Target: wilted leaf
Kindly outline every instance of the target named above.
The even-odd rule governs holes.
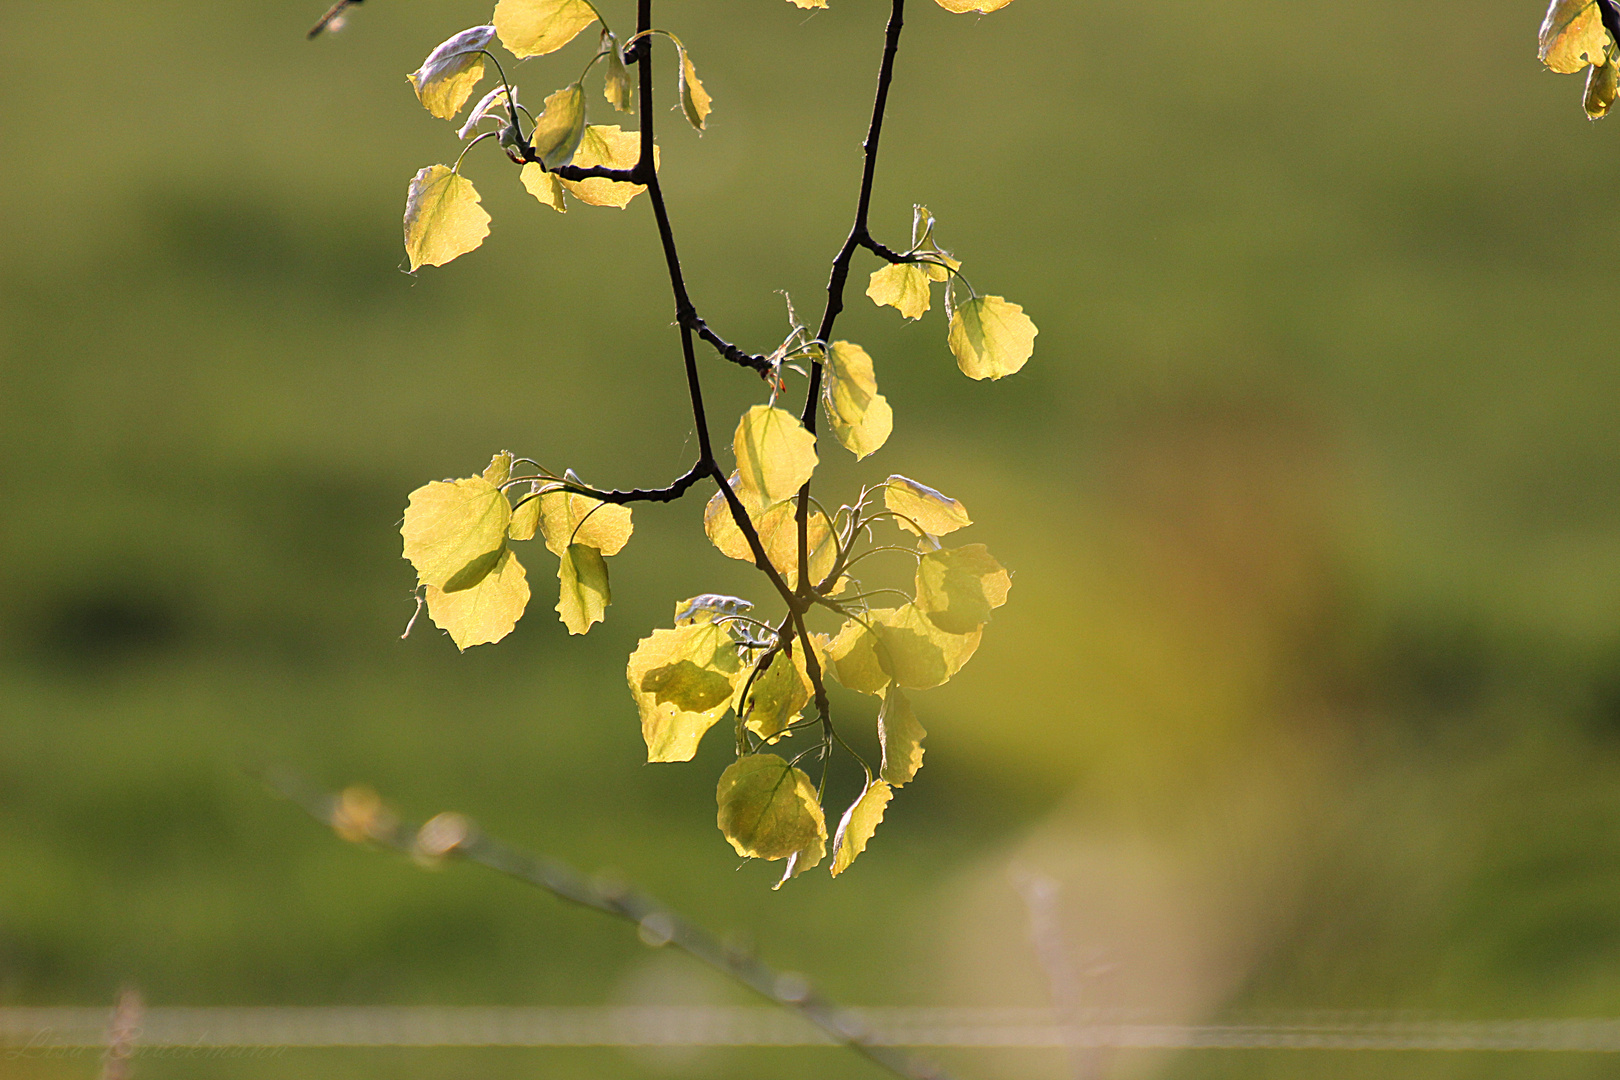
[[[575,492],[551,491],[540,496],[540,529],[548,549],[560,556],[570,545],[581,544],[588,545],[606,556],[617,555],[623,548],[634,531],[630,506],[607,503]]]
[[[678,45],[680,60],[678,79],[678,90],[683,112],[691,125],[700,131],[704,129],[707,115],[711,112],[711,99],[698,78],[695,68],[686,49]]]
[[[404,219],[404,237],[412,273],[424,265],[442,265],[478,247],[489,233],[490,216],[482,209],[479,197],[472,183],[443,165],[435,165],[420,170],[411,181]]]
[[[886,479],[884,495],[886,508],[902,517],[897,519],[902,527],[914,532],[912,521],[928,535],[941,536],[972,523],[962,503],[935,490],[903,476],[895,474]]]
[[[1605,59],[1605,48],[1610,39],[1601,17],[1598,0],[1552,0],[1539,32],[1539,57],[1548,68],[1561,73],[1574,73],[1589,65],[1602,65]]]
[[[928,552],[920,559],[916,574],[916,604],[936,626],[950,634],[970,634],[988,621],[992,610],[1004,604],[1011,584],[1010,576],[981,543],[957,548]]]
[[[796,649],[791,657],[785,650],[776,652],[765,670],[754,677],[751,686],[745,678],[739,682],[739,696],[744,685],[748,687],[746,699],[734,704],[734,708],[749,729],[762,738],[770,740],[799,718],[799,714],[810,701],[813,690],[806,671],[801,649]]]
[[[810,778],[778,756],[770,754],[750,754],[739,759],[724,771],[717,786],[718,826],[741,856],[774,860],[790,857],[826,838],[825,820]]]
[[[949,333],[949,344],[963,373],[974,379],[998,379],[1020,370],[1032,355],[1037,328],[1018,305],[995,296],[978,296],[957,307],[951,318]]]
[[[605,620],[605,609],[611,602],[608,573],[601,551],[583,544],[573,544],[561,555],[559,566],[560,595],[556,610],[571,635],[584,635],[592,625]]]
[[[673,629],[659,629],[640,641],[627,666],[627,680],[639,710],[649,761],[690,761],[704,733],[727,712],[741,671],[735,641],[723,626],[707,621]]]
[[[890,785],[880,779],[871,782],[856,801],[846,811],[838,825],[833,844],[833,861],[830,874],[835,877],[842,873],[865,848],[882,819],[886,808],[893,796]]]
[[[811,478],[818,461],[814,436],[789,412],[772,406],[758,405],[750,408],[740,421],[734,437],[734,445],[741,488],[755,493],[766,506],[792,495]]]
[[[478,26],[458,33],[435,48],[417,71],[407,76],[422,103],[433,116],[448,120],[459,111],[485,73],[483,51],[496,35],[493,26]]]
[[[530,162],[524,165],[520,171],[520,179],[525,188],[540,202],[561,213],[567,213],[562,182],[556,175],[545,170],[538,163]]]
[[[533,150],[548,171],[571,163],[585,131],[585,102],[583,87],[577,83],[554,92],[545,99],[544,110],[537,119],[529,140]]]
[[[877,657],[877,637],[861,620],[851,618],[828,644],[827,652],[838,682],[849,690],[871,695],[879,695],[890,684],[890,678]]]
[[[596,20],[595,10],[583,0],[499,0],[494,11],[494,26],[506,48],[519,58],[549,53],[561,48]]]
[[[702,594],[675,604],[674,622],[677,627],[698,623],[711,622],[720,617],[745,614],[755,606],[745,599],[719,594]]]
[[[508,87],[503,84],[492,89],[473,107],[463,125],[458,131],[458,137],[465,140],[470,138],[477,132],[477,125],[487,118],[494,116],[501,118],[505,124],[510,122],[510,110],[508,106]],[[516,92],[514,88],[511,92],[511,103],[516,104]]]
[[[921,766],[924,754],[921,743],[927,733],[915,716],[908,698],[898,687],[891,686],[885,693],[878,718],[878,731],[882,749],[881,778],[894,787],[899,787],[913,779]]]
[[[879,306],[893,306],[907,319],[915,320],[928,311],[931,303],[929,273],[921,265],[914,263],[894,263],[872,272],[866,294]]]
[[[587,127],[572,161],[573,165],[583,168],[601,166],[616,169],[631,169],[639,162],[641,141],[639,131],[624,132],[616,125],[606,126],[592,125]],[[579,181],[562,181],[565,187],[583,202],[592,205],[624,208],[637,195],[645,190],[645,185],[594,177]],[[660,159],[659,147],[654,145],[654,162],[656,170]]]
[[[482,476],[424,485],[410,495],[401,530],[404,556],[417,570],[419,583],[452,592],[471,587],[494,567],[504,549],[506,533],[511,514],[510,504],[502,492]]]
[[[464,650],[476,645],[499,641],[510,633],[526,608],[530,595],[524,568],[511,551],[503,549],[491,572],[484,575],[471,587],[451,592],[429,585],[425,590],[428,612],[434,623],[449,634],[459,649]]]
[[[616,110],[626,113],[635,113],[634,83],[623,61],[621,50],[616,38],[604,29],[600,47],[606,54],[606,73],[603,94]]]
[[[882,446],[892,431],[893,418],[892,410],[883,395],[878,393],[872,358],[860,346],[840,341],[833,343],[825,358],[824,402],[835,437],[859,459],[871,454]]]

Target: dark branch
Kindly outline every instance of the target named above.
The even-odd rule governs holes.
[[[588,496],[607,503],[624,504],[639,502],[671,502],[680,499],[697,481],[711,475],[714,467],[712,462],[700,459],[689,471],[667,487],[659,489],[599,490],[565,482],[560,484],[556,490],[565,490]]]
[[[775,370],[772,362],[765,356],[747,353],[723,339],[717,334],[693,310],[688,312],[687,318],[688,324],[702,339],[714,347],[721,356],[738,365],[755,371],[763,377],[767,377]]]
[[[363,0],[337,0],[316,23],[307,34],[308,39],[313,39],[319,35],[352,5],[363,2]]]

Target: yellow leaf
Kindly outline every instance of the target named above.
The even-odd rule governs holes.
[[[801,9],[827,8],[827,0],[789,0]]]
[[[789,498],[768,508],[754,520],[763,547],[769,560],[788,583],[796,585],[799,572],[797,510],[797,498]],[[808,510],[806,533],[810,578],[813,585],[819,585],[832,571],[837,555],[837,544],[832,524],[823,511],[812,503]],[[745,540],[744,560],[753,561]]]
[[[803,848],[789,856],[785,864],[781,879],[772,887],[773,891],[779,890],[784,884],[808,870],[818,865],[826,857],[826,838],[818,835]]]
[[[958,306],[950,321],[949,344],[963,372],[973,379],[998,379],[1020,370],[1032,355],[1037,328],[1018,305],[995,296],[979,296]]]
[[[556,610],[571,635],[584,635],[593,624],[604,621],[606,608],[611,602],[608,573],[602,554],[596,548],[581,544],[574,544],[560,557],[559,570],[560,595]]]
[[[750,684],[746,677],[739,682],[739,697],[747,686],[747,698],[734,703],[734,708],[749,729],[762,738],[771,740],[798,719],[801,712],[811,699],[813,690],[807,674],[801,648],[795,648],[793,656],[782,650],[774,654],[769,665],[755,676]]]
[[[927,732],[917,720],[907,697],[898,687],[891,686],[885,694],[878,718],[878,729],[882,752],[881,778],[894,787],[899,787],[913,779],[921,766],[924,753],[921,743]]]
[[[549,53],[561,48],[597,19],[592,5],[581,0],[499,0],[494,11],[494,26],[506,48],[520,58]]]
[[[452,481],[429,483],[411,493],[402,524],[403,554],[417,570],[419,584],[453,592],[472,587],[495,567],[504,550],[506,533],[511,515],[510,504],[498,488],[480,476]]]
[[[875,696],[882,693],[891,680],[877,656],[877,637],[860,619],[850,618],[828,645],[827,653],[839,683],[850,690]]]
[[[736,523],[724,493],[717,490],[706,505],[704,519],[705,532],[720,552],[728,557],[752,563],[754,558],[746,538]],[[757,493],[742,487],[738,473],[733,472],[728,483],[757,529],[764,508]]]
[[[649,761],[690,761],[704,733],[727,712],[741,671],[735,641],[724,627],[711,621],[670,629],[659,629],[640,641],[627,666],[627,680],[639,712]]]
[[[549,549],[560,556],[572,545],[581,544],[588,545],[606,556],[616,555],[623,549],[633,532],[631,509],[625,505],[612,504],[572,492],[551,491],[539,496],[540,514],[539,528]]]
[[[897,609],[875,610],[867,613],[877,639],[875,653],[882,670],[900,687],[919,690],[941,685],[957,673],[977,649],[982,637],[982,629],[966,634],[953,634],[940,629],[915,604],[909,603]]]
[[[948,11],[955,13],[977,12],[988,13],[996,11],[1008,5],[1013,0],[937,0],[940,6]]]
[[[502,451],[493,456],[490,463],[482,473],[482,478],[491,484],[498,487],[506,482],[510,477],[511,470],[515,457],[508,451]]]
[[[680,60],[678,79],[678,89],[683,113],[694,128],[700,131],[704,129],[707,115],[711,112],[711,99],[698,78],[695,68],[684,46],[679,46]]]
[[[617,111],[634,114],[635,107],[634,83],[624,63],[617,39],[604,29],[600,47],[606,54],[606,73],[604,85],[604,95]]]
[[[825,361],[824,404],[835,437],[860,460],[882,447],[892,431],[893,418],[892,410],[883,395],[878,393],[872,359],[860,346],[840,341],[832,344]]]
[[[410,183],[404,221],[405,244],[413,272],[424,265],[442,265],[478,247],[488,235],[490,217],[482,208],[479,196],[471,183],[443,164],[421,169]]]
[[[929,260],[916,264],[923,270],[931,282],[947,282],[951,276],[951,270],[959,270],[962,265],[960,261],[942,252],[934,251],[924,253],[929,256]]]
[[[617,125],[605,126],[592,125],[586,128],[572,164],[584,168],[600,166],[616,169],[631,169],[640,161],[640,131],[623,132]],[[591,205],[625,208],[634,197],[645,190],[645,185],[594,177],[579,181],[562,181],[563,185],[580,200]],[[654,164],[657,169],[661,157],[659,148],[654,145]]]
[[[546,171],[538,163],[530,162],[524,165],[520,171],[520,179],[526,189],[540,202],[561,213],[566,213],[566,208],[562,183],[558,177]]]
[[[1011,583],[1010,576],[981,543],[957,548],[927,552],[919,561],[916,573],[916,604],[936,626],[950,634],[970,634],[989,621],[991,611],[1005,603]]]
[[[790,412],[771,406],[759,405],[750,408],[740,421],[734,437],[734,450],[737,458],[740,488],[755,493],[767,506],[793,494],[810,479],[818,462],[814,437]]]
[[[750,754],[739,759],[724,771],[717,786],[718,826],[740,856],[773,860],[788,858],[826,839],[825,821],[814,787],[807,775],[773,754]]]
[[[928,271],[917,263],[895,263],[886,266],[872,273],[866,293],[878,306],[893,306],[907,319],[916,320],[929,310],[931,302]]]
[[[1589,65],[1602,65],[1605,59],[1605,47],[1610,40],[1601,18],[1598,0],[1552,0],[1539,32],[1539,57],[1548,68],[1561,73],[1574,73]]]
[[[830,874],[835,877],[842,873],[865,848],[882,819],[886,808],[893,796],[891,786],[880,779],[871,782],[858,799],[846,811],[839,823],[833,843],[833,861]]]
[[[518,497],[517,504],[512,511],[511,521],[508,530],[508,537],[513,540],[524,541],[532,539],[538,528],[540,517],[540,503],[536,484],[530,483],[528,491]]]
[[[1604,117],[1620,93],[1620,82],[1617,82],[1617,67],[1614,59],[1608,59],[1600,65],[1594,65],[1589,69],[1584,98],[1584,108],[1589,118],[1594,120]]]
[[[585,102],[583,88],[577,83],[554,92],[545,99],[544,110],[536,120],[530,139],[531,147],[547,170],[554,169],[571,163],[585,131]]]
[[[511,551],[503,549],[494,568],[471,587],[452,592],[430,585],[425,589],[428,612],[434,623],[449,634],[459,649],[464,650],[476,645],[499,641],[511,632],[527,605],[530,595],[524,568]]]
[[[886,508],[903,517],[897,519],[903,528],[915,532],[912,523],[929,535],[941,536],[972,523],[962,503],[935,490],[903,476],[895,474],[886,479],[884,496]]]
[[[478,26],[458,33],[434,49],[419,69],[408,76],[422,104],[435,117],[448,120],[459,111],[485,73],[484,58],[481,51],[490,43],[496,33],[493,26]]]

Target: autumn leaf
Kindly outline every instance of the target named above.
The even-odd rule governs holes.
[[[401,529],[404,556],[417,570],[419,584],[454,592],[473,586],[494,568],[503,551],[511,514],[510,503],[496,486],[481,476],[426,484],[411,493]]]
[[[774,861],[794,855],[826,838],[825,820],[815,790],[807,775],[774,754],[750,754],[738,759],[722,774],[717,788],[718,826],[740,856]]]
[[[1599,0],[1552,0],[1539,32],[1539,58],[1551,70],[1565,74],[1577,72],[1589,65],[1600,66],[1605,63],[1610,37],[1602,22]]]
[[[929,310],[931,302],[929,273],[918,263],[892,263],[872,273],[866,293],[878,306],[893,306],[907,319],[916,320]]]
[[[992,610],[1005,604],[1012,578],[982,544],[975,544],[964,547],[927,552],[919,561],[916,573],[916,604],[936,626],[950,634],[970,634],[988,621]]]
[[[567,213],[562,182],[556,175],[545,170],[538,163],[530,162],[524,165],[519,174],[520,180],[525,188],[541,203],[561,213]]]
[[[900,787],[914,778],[922,764],[924,753],[921,743],[927,733],[915,716],[908,698],[899,687],[890,686],[884,694],[878,718],[878,730],[882,754],[880,777],[895,788]]]
[[[1020,370],[1032,355],[1037,328],[1018,305],[995,296],[979,296],[959,305],[952,316],[949,329],[949,344],[963,373],[974,379],[998,379]]]
[[[412,273],[424,265],[442,265],[480,246],[489,232],[490,216],[482,209],[480,197],[471,183],[444,165],[433,165],[418,172],[410,184],[404,220],[405,243]]]
[[[796,649],[792,656],[780,650],[773,654],[769,665],[752,679],[751,686],[745,678],[739,685],[739,696],[743,686],[747,686],[746,700],[740,700],[733,705],[749,730],[769,741],[799,718],[799,714],[812,698],[812,690],[801,651]]]
[[[936,0],[943,9],[955,13],[964,13],[973,12],[988,13],[996,11],[1008,5],[1013,0]]]
[[[559,616],[571,635],[584,635],[593,624],[604,621],[606,607],[612,602],[607,569],[600,550],[584,544],[573,544],[559,558],[559,601],[556,607]]]
[[[629,506],[603,502],[589,496],[567,491],[553,490],[540,495],[539,529],[549,550],[560,556],[571,546],[577,544],[588,545],[607,557],[618,554],[627,543],[633,532],[632,512]]]
[[[485,74],[483,51],[495,37],[494,26],[478,26],[458,33],[435,48],[417,71],[407,76],[424,107],[434,116],[443,119],[450,119],[460,110],[475,87]]]
[[[669,629],[659,629],[640,641],[627,666],[627,680],[639,711],[649,761],[690,761],[704,733],[727,712],[741,671],[735,641],[725,627],[710,621]]]
[[[753,492],[768,506],[793,494],[810,479],[818,462],[814,437],[790,412],[771,406],[760,405],[750,408],[740,421],[734,437],[734,445],[741,489]]]
[[[928,535],[937,536],[944,535],[972,523],[962,503],[931,488],[896,473],[885,480],[884,491],[885,507],[901,517],[897,519],[902,527],[914,533],[918,527]]]
[[[606,54],[606,73],[604,85],[604,96],[617,111],[629,114],[635,111],[634,83],[624,63],[618,40],[604,29],[599,49]]]
[[[429,584],[424,591],[429,614],[435,625],[446,631],[461,651],[477,645],[497,642],[510,633],[531,599],[524,568],[511,551],[502,548],[492,569],[470,587],[449,592]]]
[[[832,663],[833,673],[840,684],[853,691],[874,696],[882,693],[891,681],[877,655],[878,638],[868,624],[871,620],[850,618],[827,646],[828,656]]]
[[[537,118],[529,139],[534,153],[548,171],[571,163],[585,131],[585,105],[583,88],[577,83],[557,91],[546,98],[542,114]]]
[[[893,419],[892,410],[884,396],[878,393],[872,358],[861,347],[848,342],[837,341],[826,352],[823,402],[835,437],[860,460],[882,447],[892,431]]]
[[[506,48],[520,58],[551,53],[561,48],[596,20],[596,11],[584,0],[499,0],[494,11],[494,26]]]
[[[882,820],[886,808],[893,796],[891,785],[880,779],[871,781],[859,797],[846,811],[838,825],[833,843],[833,860],[830,873],[835,877],[842,873],[865,848]]]
[[[706,124],[706,118],[711,111],[712,98],[706,91],[698,77],[695,67],[685,47],[676,41],[680,61],[678,77],[678,91],[683,113],[693,128],[702,131]]]
[[[622,131],[618,125],[605,126],[591,125],[586,128],[572,162],[576,167],[587,168],[598,166],[624,170],[632,169],[640,159],[641,137],[639,131]],[[583,202],[592,205],[625,208],[635,196],[646,190],[645,186],[624,181],[614,181],[600,176],[578,181],[562,181],[563,185]],[[654,145],[654,166],[656,171],[660,160],[659,148]]]

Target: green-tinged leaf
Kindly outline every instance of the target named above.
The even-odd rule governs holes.
[[[886,479],[884,495],[886,509],[900,515],[899,524],[908,531],[916,532],[913,523],[928,535],[940,536],[972,524],[963,504],[935,490],[903,476],[895,474]]]
[[[791,0],[789,1],[802,9],[814,9],[827,7],[827,0]]]
[[[532,539],[538,530],[541,506],[537,492],[539,488],[537,484],[531,483],[526,491],[517,497],[517,501],[512,511],[511,521],[508,530],[508,536],[511,540],[524,541]]]
[[[928,208],[919,204],[915,204],[912,238],[912,244],[914,248],[921,247],[930,237],[935,220]]]
[[[429,584],[424,592],[428,611],[434,623],[449,634],[459,649],[464,650],[476,645],[499,641],[509,633],[523,613],[530,598],[530,592],[524,568],[511,551],[503,549],[492,570],[471,587],[449,593]]]
[[[504,549],[506,533],[511,516],[510,503],[497,487],[480,476],[456,480],[430,483],[411,493],[401,529],[403,554],[417,570],[419,583],[450,592],[472,587],[494,568]]]
[[[1606,115],[1620,93],[1620,81],[1616,78],[1620,70],[1612,57],[1599,64],[1589,68],[1584,98],[1584,108],[1589,118],[1595,120]]]
[[[616,169],[631,169],[638,163],[641,143],[640,131],[623,132],[617,125],[605,126],[591,125],[586,128],[572,163],[581,168],[600,166]],[[583,202],[592,205],[625,208],[635,196],[646,190],[645,185],[594,177],[579,181],[562,181],[563,185]],[[660,160],[659,148],[654,145],[655,171]]]
[[[917,264],[932,282],[945,282],[950,279],[952,270],[960,270],[962,263],[944,252],[932,251],[924,253],[928,258]],[[947,315],[952,313],[949,303],[949,296],[947,293]]]
[[[720,617],[746,614],[755,605],[745,599],[719,594],[702,594],[675,604],[674,622],[677,627],[699,623],[712,622]]]
[[[797,498],[789,498],[768,508],[753,520],[767,556],[786,581],[796,585],[799,573],[797,511]],[[818,586],[831,572],[837,559],[837,540],[831,523],[823,510],[813,504],[808,509],[806,535],[811,583]]]
[[[754,676],[751,685],[746,678],[739,681],[738,697],[747,686],[747,698],[734,703],[734,708],[749,729],[765,740],[773,739],[799,718],[799,714],[810,701],[813,692],[800,648],[791,655],[784,651],[776,652],[765,670]]]
[[[510,477],[511,470],[515,457],[508,451],[501,451],[493,456],[490,463],[482,473],[482,478],[491,484],[498,487],[506,482]]]
[[[928,689],[942,684],[956,674],[977,649],[982,637],[982,629],[968,634],[951,634],[939,628],[914,604],[908,603],[897,609],[874,610],[867,614],[877,638],[875,653],[881,668],[900,687],[917,690]]]
[[[1602,20],[1598,0],[1552,0],[1539,31],[1539,57],[1548,68],[1561,73],[1574,73],[1589,65],[1602,65],[1605,59],[1605,48],[1610,39]]]
[[[490,216],[481,208],[481,201],[472,183],[441,164],[421,169],[411,181],[404,218],[404,239],[412,273],[424,265],[442,265],[478,247],[489,233]]]
[[[544,110],[536,119],[530,140],[534,152],[548,171],[570,164],[583,137],[585,126],[585,98],[582,86],[576,83],[555,92],[545,99]]]
[[[833,844],[833,859],[831,874],[835,877],[842,873],[865,848],[883,818],[885,810],[893,796],[891,785],[880,779],[871,782],[856,801],[846,811],[837,828]]]
[[[826,838],[819,836],[803,848],[789,856],[785,864],[782,876],[776,884],[772,886],[773,891],[778,890],[790,880],[817,866],[826,857]]]
[[[539,528],[548,549],[560,556],[572,545],[581,544],[594,548],[606,556],[616,555],[623,549],[634,531],[630,506],[607,503],[574,492],[551,491],[539,496],[540,514]]]
[[[627,666],[627,681],[638,708],[649,761],[690,761],[704,733],[727,712],[741,673],[736,644],[725,627],[710,621],[671,629],[659,629],[640,641]]]
[[[774,754],[750,754],[739,759],[724,771],[717,786],[718,826],[740,856],[772,860],[788,858],[826,839],[825,820],[814,787],[807,775]]]
[[[559,566],[560,595],[556,610],[571,635],[584,635],[593,624],[604,621],[606,607],[612,602],[607,569],[600,550],[583,544],[573,544],[561,555]]]
[[[623,60],[620,46],[615,36],[604,29],[600,47],[606,54],[606,73],[604,87],[604,95],[617,111],[632,114],[635,110],[635,84]]]
[[[814,436],[789,412],[772,406],[756,405],[744,414],[733,437],[741,488],[753,492],[768,506],[792,495],[810,479],[818,462]]]
[[[828,644],[827,651],[837,681],[846,688],[861,693],[872,695],[881,694],[890,682],[890,677],[883,667],[877,654],[878,637],[859,619],[851,618]]]
[[[933,551],[921,556],[916,573],[916,604],[936,626],[948,633],[960,635],[970,634],[990,620],[992,610],[1005,604],[1012,578],[981,543],[958,548]]]
[[[869,455],[880,448],[891,434],[893,421],[892,411],[884,396],[878,393],[873,361],[861,346],[839,340],[833,343],[825,358],[823,402],[835,437],[859,459]]]
[[[459,112],[485,73],[483,50],[493,39],[496,30],[490,26],[478,26],[458,33],[434,49],[418,70],[407,76],[424,107],[435,117],[449,119]]]
[[[878,306],[893,306],[907,319],[916,320],[928,311],[931,303],[929,274],[921,265],[914,263],[896,263],[885,266],[871,274],[866,294]]]
[[[1018,305],[995,296],[978,296],[958,306],[952,316],[949,331],[949,344],[963,373],[974,379],[998,379],[1020,370],[1032,355],[1037,328]]]
[[[1013,0],[937,0],[940,6],[948,11],[955,13],[964,13],[973,12],[988,13],[996,11],[1008,5]]]
[[[520,179],[524,187],[540,202],[561,213],[567,213],[562,182],[557,176],[545,170],[537,163],[529,162],[524,165],[520,171]]]
[[[678,79],[678,91],[683,113],[691,125],[700,132],[705,128],[706,118],[711,111],[712,98],[706,91],[698,77],[695,67],[686,49],[677,43],[680,59]]]
[[[717,490],[706,505],[704,519],[705,532],[719,551],[731,558],[751,563],[755,560],[746,537],[737,525],[724,492]],[[734,472],[728,480],[728,485],[742,504],[751,521],[757,529],[764,507],[757,493],[741,486],[739,474]]]
[[[927,732],[916,718],[908,698],[898,687],[891,686],[885,693],[878,718],[878,729],[882,752],[880,777],[892,786],[898,788],[913,779],[921,766],[925,752],[921,744]]]
[[[565,45],[597,19],[592,6],[582,0],[499,0],[494,11],[494,25],[504,46],[519,58],[550,53]]]

